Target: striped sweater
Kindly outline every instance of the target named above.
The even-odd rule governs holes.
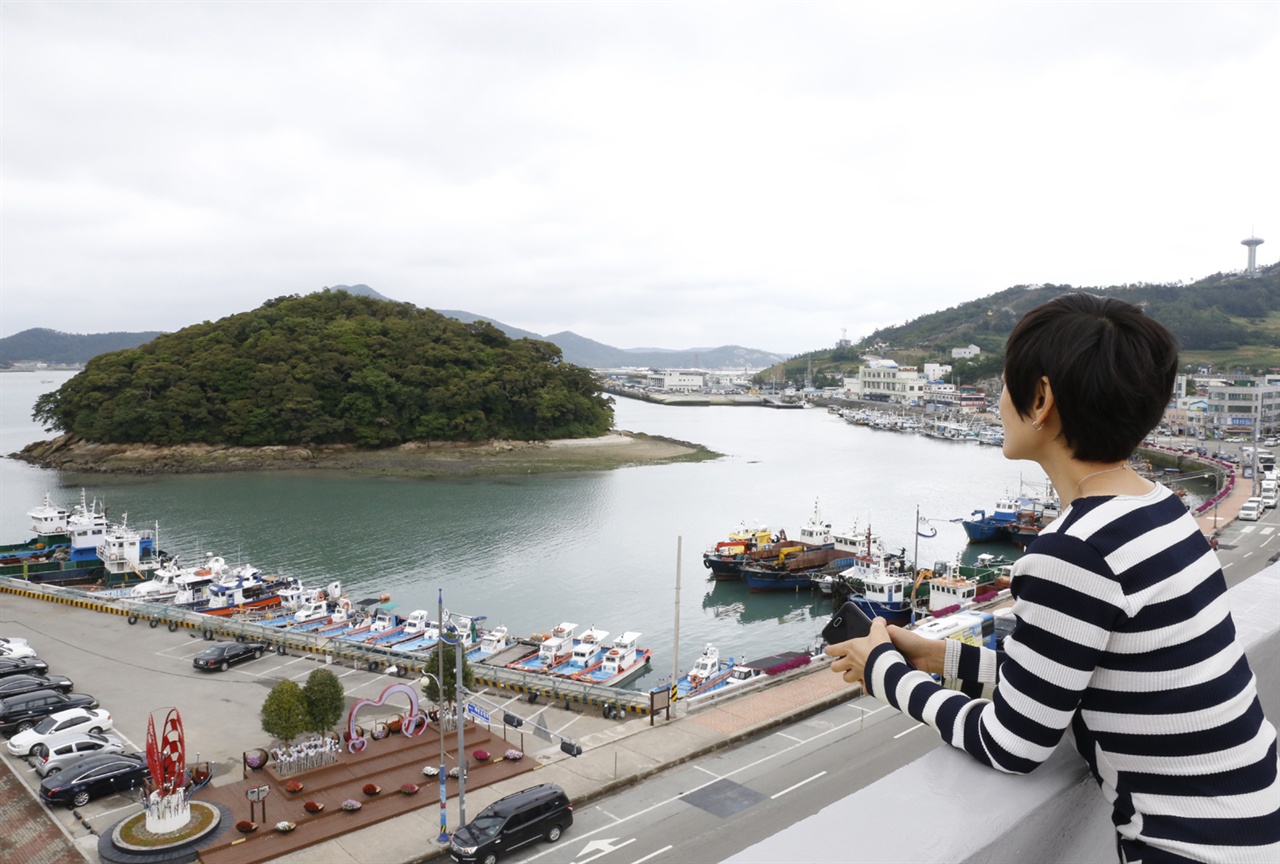
[[[1253,675],[1236,637],[1220,564],[1182,503],[1161,485],[1147,495],[1079,498],[1032,543],[1015,567],[1011,590],[1017,623],[1000,652],[947,640],[944,678],[966,682],[961,693],[910,667],[890,644],[878,646],[868,658],[864,681],[870,693],[938,730],[945,741],[1000,771],[1026,774],[1047,759],[1070,725],[1076,742],[1110,805],[1126,862],[1209,861],[1280,861],[1280,788],[1275,727],[1263,716]],[[988,684],[989,699],[968,695],[976,684]]]

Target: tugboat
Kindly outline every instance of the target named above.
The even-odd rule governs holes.
[[[0,575],[46,584],[81,584],[99,581],[107,574],[106,561],[98,555],[99,549],[113,529],[97,502],[88,503],[82,489],[80,503],[70,510],[52,505],[47,493],[42,504],[28,511],[36,536],[27,542],[0,547]],[[147,531],[136,532],[138,543],[136,566],[128,568],[116,567],[107,585],[116,585],[131,581],[143,581],[158,562],[152,562],[156,552],[155,533]],[[122,525],[117,531],[125,531]]]

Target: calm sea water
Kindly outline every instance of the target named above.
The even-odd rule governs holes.
[[[48,491],[58,503],[76,501],[82,488],[136,528],[159,525],[160,547],[193,564],[207,551],[318,586],[338,578],[353,598],[389,593],[401,612],[435,608],[439,591],[448,609],[506,625],[517,635],[546,631],[563,621],[643,634],[639,644],[654,649],[653,668],[636,686],[656,685],[672,673],[678,602],[680,668],[690,665],[706,642],[716,643],[723,655],[749,658],[813,645],[831,607],[816,594],[750,595],[742,584],[708,582],[700,553],[744,520],[795,533],[816,506],[837,527],[869,525],[893,547],[916,553],[915,510],[934,521],[937,537],[917,540],[921,565],[951,558],[966,545],[961,525],[949,522],[1018,489],[1021,482],[1044,485],[1044,475],[1034,463],[1006,461],[995,448],[854,427],[821,409],[782,411],[751,407],[666,407],[620,398],[616,408],[618,428],[702,443],[726,456],[713,462],[637,467],[604,472],[458,480],[408,480],[311,471],[137,478],[44,471],[7,458],[0,460],[0,543],[18,542],[29,537],[27,513]],[[48,435],[30,419],[31,406],[39,394],[57,388],[71,373],[0,373],[0,452],[7,454]],[[1017,552],[1012,546],[966,549],[970,557],[978,551]],[[680,586],[677,600],[677,543],[681,537]]]

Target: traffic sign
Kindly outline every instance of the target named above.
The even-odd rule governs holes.
[[[481,708],[473,703],[467,703],[466,707],[467,713],[475,717],[482,722],[488,724],[490,721],[490,715],[485,709]]]

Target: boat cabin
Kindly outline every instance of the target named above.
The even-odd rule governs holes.
[[[972,602],[977,593],[977,582],[960,576],[937,576],[930,580],[929,609],[932,612],[951,606],[959,605],[963,606]]]
[[[822,520],[819,509],[818,501],[815,501],[814,511],[805,525],[801,526],[799,541],[810,545],[817,546],[833,543],[832,528],[832,523]]]
[[[570,662],[573,666],[585,668],[593,664],[599,655],[605,648],[605,640],[609,635],[607,631],[600,630],[593,627],[583,633],[573,648]]]
[[[495,654],[507,648],[508,646],[507,638],[508,632],[506,627],[501,625],[491,630],[490,630],[483,635],[480,642],[480,649],[481,653],[486,655]]]
[[[603,671],[606,675],[619,674],[635,662],[637,650],[636,646],[641,633],[629,631],[615,639],[613,645],[606,654],[602,662]]]
[[[566,622],[554,628],[550,636],[541,643],[538,656],[539,661],[544,665],[551,666],[564,661],[571,654],[573,646],[573,634],[578,625]]]
[[[415,610],[408,616],[402,632],[406,637],[423,635],[429,627],[434,627],[434,621],[431,620],[429,611],[424,610]]]
[[[43,503],[29,511],[27,515],[33,520],[31,530],[40,538],[56,538],[56,542],[66,542],[68,518],[71,512],[62,507],[58,507],[51,504],[49,495],[46,491]]]
[[[688,675],[690,682],[695,684],[706,680],[718,672],[720,667],[720,663],[718,649],[709,642],[704,648],[701,654]]]

